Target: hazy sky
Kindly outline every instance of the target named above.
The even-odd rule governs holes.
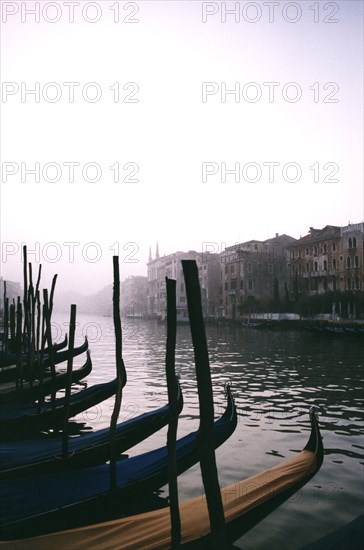
[[[216,242],[215,249],[250,239],[265,239],[279,232],[298,238],[312,227],[363,221],[363,82],[363,5],[362,1],[312,2],[204,2],[196,1],[80,2],[2,2],[2,96],[1,273],[4,278],[21,280],[20,243],[37,252],[28,259],[41,261],[45,274],[59,273],[60,288],[93,293],[112,280],[112,253],[120,252],[122,278],[130,274],[145,274],[149,247],[158,241],[161,254],[181,250],[202,250],[205,242]],[[224,13],[237,6],[236,13]]]

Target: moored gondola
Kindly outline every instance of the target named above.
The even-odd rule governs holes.
[[[27,356],[23,354],[22,359],[23,362],[22,367],[23,380],[36,379],[40,377],[42,372],[49,370],[51,364],[51,360],[48,353],[45,352],[41,366],[34,365],[32,368],[26,362],[28,358]],[[16,381],[19,373],[19,370],[16,364],[16,354],[15,357],[12,356],[7,365],[0,368],[0,383],[4,383]],[[69,350],[58,351],[55,348],[53,357],[54,365],[57,365],[68,360],[70,354]],[[83,344],[77,347],[72,350],[72,358],[76,357],[88,350],[88,341],[86,337]]]
[[[17,439],[26,435],[29,439],[30,434],[43,430],[56,429],[60,426],[65,418],[65,413],[64,409],[65,397],[55,398],[53,403],[48,400],[41,403],[31,403],[7,404],[0,407],[0,439],[3,441]],[[116,388],[116,379],[112,381],[91,386],[75,393],[71,394],[69,405],[68,418],[71,418],[96,405],[115,394]],[[14,465],[17,459],[14,457]]]
[[[309,441],[302,451],[292,458],[264,472],[228,486],[221,490],[228,540],[232,542],[241,536],[258,523],[303,486],[318,472],[323,460],[323,446],[317,420],[314,411],[310,411],[311,431]],[[171,547],[171,528],[169,507],[146,513],[42,536],[0,544],[0,548],[20,550],[47,550],[51,548],[79,550],[85,550],[91,547],[106,550],[119,549],[117,550],[148,549],[163,550]],[[180,504],[182,531],[182,547],[190,549],[195,548],[211,548],[209,517],[205,497],[198,497]]]
[[[127,502],[128,495],[135,495],[136,492],[142,496],[166,484],[168,477],[168,447],[164,446],[117,463],[117,483],[114,492],[109,492],[109,464],[50,475],[43,475],[2,480],[0,491],[0,539],[14,539],[20,536],[27,537],[38,534],[60,530],[68,526],[77,526],[112,517],[121,501]],[[193,432],[177,441],[177,470],[180,475],[199,460],[198,432]],[[226,412],[214,424],[214,444],[216,448],[226,441],[234,431],[237,423],[237,411],[229,388]]]
[[[57,438],[19,441],[4,443],[0,446],[0,479],[16,476],[58,471],[75,468],[101,464],[110,459],[110,428],[105,428],[69,439],[68,448],[69,456],[63,460],[61,455],[62,445],[62,439]],[[142,441],[160,429],[168,423],[170,416],[170,409],[168,404],[157,409],[129,419],[118,424],[116,431],[116,448],[117,454],[123,453]],[[98,400],[103,395],[105,399],[116,392],[116,380],[108,383],[97,385],[93,394]],[[183,405],[182,389],[178,383],[178,415],[182,411]],[[89,388],[80,393],[88,392],[94,388]]]
[[[26,381],[23,382],[23,387],[18,387],[15,382],[0,385],[0,400],[2,404],[9,403],[25,403],[35,401],[41,398],[65,387],[67,382],[67,372],[57,372],[54,381],[48,373],[42,380],[35,380],[31,383]],[[72,383],[78,382],[89,375],[92,370],[92,363],[89,350],[87,350],[87,359],[83,366],[80,367],[73,370],[71,377]]]

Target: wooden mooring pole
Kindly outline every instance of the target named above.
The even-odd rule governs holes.
[[[212,549],[217,550],[226,550],[227,548],[224,514],[219,484],[214,445],[214,413],[213,394],[206,336],[204,326],[200,289],[197,264],[194,260],[182,260],[185,283],[191,332],[194,351],[200,411],[200,426],[198,439],[201,473],[207,501],[212,538]]]
[[[177,476],[176,443],[178,420],[178,412],[177,391],[178,387],[175,368],[176,330],[177,324],[176,319],[177,315],[176,310],[176,281],[166,278],[167,302],[167,332],[166,355],[166,374],[170,415],[167,438],[168,458],[168,474],[171,528],[171,546],[173,550],[180,548],[181,536],[181,526],[179,508]]]
[[[119,256],[113,256],[113,276],[114,280],[113,293],[113,316],[115,336],[115,352],[116,360],[117,382],[117,386],[114,407],[111,419],[110,428],[110,491],[115,491],[117,486],[116,471],[116,429],[122,401],[122,390],[126,383],[127,379],[125,367],[122,356],[122,331],[120,313],[120,285],[119,262]]]
[[[69,335],[69,345],[68,349],[69,353],[67,365],[67,379],[65,391],[64,411],[63,424],[62,451],[62,458],[65,459],[68,457],[68,448],[69,438],[68,429],[69,407],[70,397],[71,393],[72,377],[73,357],[75,336],[76,318],[76,305],[72,303],[71,308],[70,318]]]

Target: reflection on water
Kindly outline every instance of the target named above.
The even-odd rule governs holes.
[[[321,431],[324,437],[325,461],[319,473],[308,485],[236,543],[236,547],[248,549],[294,549],[331,530],[333,525],[342,525],[363,512],[364,419],[363,414],[364,349],[360,337],[339,337],[327,338],[300,331],[270,331],[221,326],[207,326],[207,334],[217,416],[225,407],[224,386],[227,381],[232,384],[239,415],[238,427],[232,437],[217,452],[220,482],[222,486],[269,468],[298,451],[305,445],[310,429],[308,411],[312,404],[319,406]],[[124,393],[120,421],[157,407],[167,402],[164,365],[165,353],[165,327],[155,321],[123,320],[123,352],[128,378]],[[78,337],[80,342],[86,332],[89,338],[94,368],[89,378],[89,385],[109,380],[115,376],[112,318],[79,316]],[[181,379],[185,404],[179,422],[179,437],[198,427],[198,403],[193,355],[189,326],[178,326],[176,367]],[[202,486],[198,465],[179,478],[180,499],[189,498],[201,494]],[[110,399],[79,417],[95,427],[103,427],[109,424],[114,399]],[[130,451],[131,456],[166,443],[165,428]],[[62,328],[66,319],[59,317],[56,321]]]

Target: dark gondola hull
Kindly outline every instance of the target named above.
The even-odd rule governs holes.
[[[0,532],[2,540],[38,535],[107,519],[113,516],[118,507],[137,491],[141,495],[155,490],[168,482],[168,452],[166,446],[117,463],[117,487],[113,495],[109,491],[109,466],[106,465],[53,475],[35,476],[26,479],[4,480],[0,488],[0,509],[1,517]],[[199,460],[198,445],[198,432],[194,432],[177,441],[177,469],[179,474],[185,471]],[[214,443],[217,448],[228,439],[235,429],[237,421],[236,409],[230,394],[228,404],[225,414],[214,425]],[[26,501],[21,497],[27,493]]]
[[[69,440],[69,458],[64,460],[60,456],[62,441],[57,439],[16,442],[1,445],[0,451],[1,479],[22,475],[30,475],[49,472],[56,472],[74,468],[92,466],[104,463],[110,459],[110,431],[108,427]],[[170,414],[170,406],[166,405],[156,410],[137,416],[119,424],[116,430],[116,452],[120,455],[142,441],[163,427],[168,423]],[[99,391],[93,393],[101,397],[100,392],[105,397],[106,391],[112,395],[116,392],[116,380],[105,384],[100,384]],[[180,386],[178,386],[178,415],[183,410],[183,398]],[[93,388],[89,388],[85,393]]]
[[[17,389],[15,383],[0,385],[0,400],[2,404],[11,403],[27,403],[35,401],[65,387],[67,382],[67,372],[58,372],[55,377],[55,382],[49,375],[44,378],[41,385],[40,380],[35,380],[32,385],[28,382],[24,382],[22,389]],[[89,351],[87,351],[87,359],[83,366],[73,370],[71,375],[72,383],[76,383],[89,375],[92,370],[92,363]]]
[[[301,453],[266,472],[231,485],[221,490],[225,514],[227,535],[231,541],[240,536],[279,505],[315,475],[320,467],[323,459],[322,443],[316,419],[311,418],[311,434],[309,442]],[[104,523],[91,525],[78,529],[72,529],[62,532],[3,544],[3,549],[30,550],[46,550],[53,548],[79,550],[86,550],[91,547],[101,547],[105,550],[133,550],[137,549],[166,550],[171,547],[171,537],[170,512],[169,507]],[[180,504],[182,531],[182,548],[202,548],[211,549],[210,526],[205,497],[198,497]],[[247,514],[256,513],[256,519],[252,521]],[[256,485],[257,477],[262,485]],[[271,492],[274,486],[276,491]]]
[[[15,363],[17,359],[16,355],[12,354],[8,360],[7,365],[1,365],[0,372],[0,383],[4,383],[15,382],[18,376],[18,369]],[[37,366],[31,369],[27,363],[28,358],[24,353],[22,359],[23,363],[22,367],[24,380],[35,379],[39,379],[40,375],[40,370]],[[68,360],[70,354],[69,350],[58,351],[55,348],[54,359],[54,364],[57,365]],[[73,358],[78,356],[87,351],[88,347],[88,342],[86,337],[84,343],[73,350],[72,355]],[[49,353],[45,353],[43,360],[43,370],[49,370],[50,366],[50,362]]]

